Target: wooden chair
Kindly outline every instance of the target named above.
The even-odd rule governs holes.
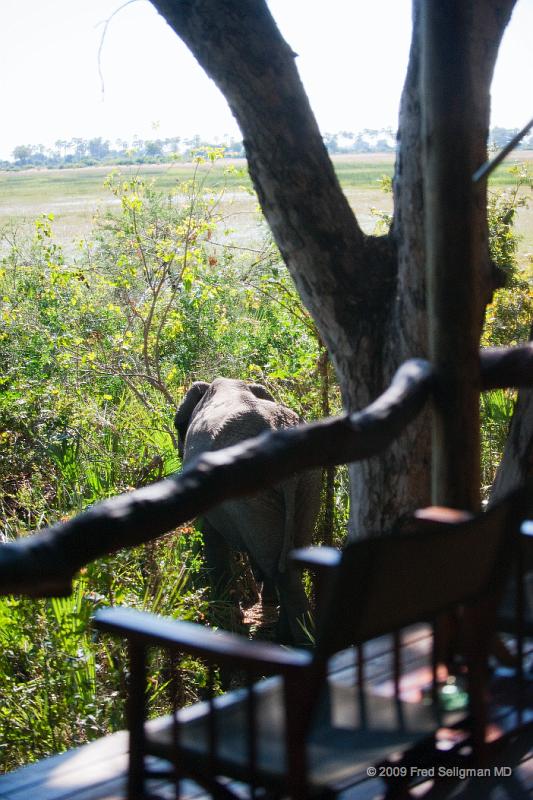
[[[393,753],[417,753],[415,763],[421,764],[421,753],[432,745],[437,728],[458,722],[458,713],[446,718],[435,703],[404,702],[395,690],[393,698],[379,696],[366,689],[361,671],[357,680],[348,683],[328,675],[328,661],[337,652],[450,611],[461,614],[469,675],[469,711],[459,715],[467,718],[473,750],[480,756],[485,738],[485,688],[487,655],[498,603],[499,593],[513,550],[520,521],[519,504],[515,496],[478,517],[442,509],[428,509],[412,518],[408,532],[349,543],[342,552],[327,548],[311,548],[293,554],[300,565],[316,571],[321,579],[316,644],[312,651],[286,649],[275,644],[251,641],[233,634],[214,632],[201,626],[120,608],[99,610],[94,619],[100,629],[127,637],[130,656],[129,728],[130,742],[129,800],[143,799],[148,770],[144,760],[151,755],[171,762],[176,780],[191,777],[216,797],[232,798],[230,779],[248,785],[253,798],[261,788],[268,796],[302,798],[333,795],[347,786],[365,767],[383,762]],[[169,716],[145,723],[146,649],[155,646],[203,658],[209,666],[210,682],[213,686],[215,665],[237,670],[245,676],[244,687],[180,710]]]

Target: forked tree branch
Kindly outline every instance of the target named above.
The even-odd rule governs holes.
[[[344,348],[350,353],[354,342],[348,340],[354,317],[371,302],[381,308],[384,285],[390,284],[392,265],[382,251],[369,268],[368,239],[361,229],[339,184],[296,67],[296,55],[284,40],[264,0],[152,0],[154,6],[186,44],[205,71],[223,93],[242,133],[249,171],[263,211],[304,303],[312,313],[332,354]]]
[[[418,414],[433,390],[439,391],[434,371],[428,361],[412,360],[401,366],[388,389],[373,403],[361,412],[267,433],[226,449],[204,454],[173,477],[100,503],[66,522],[0,547],[0,594],[20,593],[36,597],[68,594],[71,589],[71,580],[78,569],[93,560],[123,548],[135,546],[156,538],[229,498],[253,493],[276,483],[294,473],[310,468],[346,463],[368,458],[383,451]],[[514,383],[523,386],[533,386],[533,345],[529,344],[512,350],[494,349],[480,354],[485,389]]]

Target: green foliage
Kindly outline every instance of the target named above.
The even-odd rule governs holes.
[[[511,390],[496,390],[481,394],[481,411],[482,427],[481,450],[482,480],[482,494],[488,496],[496,471],[501,460],[507,437],[508,431],[514,408],[516,393]]]
[[[55,751],[65,735],[73,736],[74,740],[83,741],[88,735],[87,729],[99,729],[95,712],[96,685],[95,660],[88,631],[88,620],[92,609],[84,590],[84,581],[80,580],[71,596],[67,599],[34,602],[27,599],[18,600],[2,599],[0,606],[1,627],[0,682],[3,700],[0,716],[0,733],[5,763],[16,762],[30,747],[37,755]]]
[[[528,165],[513,166],[509,171],[514,180],[514,185],[502,192],[489,192],[488,213],[490,255],[494,264],[505,276],[505,287],[495,292],[492,303],[487,308],[481,346],[510,346],[526,341],[530,338],[533,315],[533,294],[530,281],[527,276],[525,264],[520,264],[518,257],[519,239],[515,226],[518,209],[528,206],[529,198],[526,192],[533,188],[533,176]],[[501,458],[513,412],[516,393],[510,390],[499,390],[483,394],[481,400],[482,438],[482,484],[484,493],[488,494]]]
[[[85,742],[124,726],[124,711],[122,699],[126,654],[121,643],[95,638],[89,621],[96,605],[124,603],[134,607],[196,621],[205,618],[206,608],[203,591],[191,588],[190,579],[199,569],[195,540],[198,536],[190,529],[183,529],[180,536],[170,536],[115,559],[90,565],[75,582],[72,595],[67,598],[42,601],[8,598],[0,598],[0,690],[3,699],[0,711],[0,771]],[[168,666],[159,657],[151,663],[150,697],[156,711],[165,708],[165,688],[168,684]],[[189,661],[187,687],[189,700],[196,699],[205,679],[202,667]]]
[[[533,189],[533,176],[528,163],[511,167],[507,170],[513,181],[513,185],[502,191],[490,191],[488,197],[488,204],[487,211],[489,231],[489,248],[492,261],[505,274],[507,287],[520,282],[517,257],[519,242],[519,237],[515,229],[515,224],[518,210],[528,206],[529,199],[525,191]]]
[[[485,328],[482,341],[483,346],[495,346],[514,345],[528,340],[533,317],[533,293],[529,281],[517,278],[511,287],[498,290],[495,294],[492,302],[487,310],[485,321]]]
[[[106,185],[117,201],[118,210],[96,216],[92,235],[72,253],[66,253],[55,240],[53,215],[41,215],[30,231],[5,229],[1,234],[0,309],[0,502],[4,521],[1,536],[5,542],[59,519],[65,519],[98,500],[165,476],[179,467],[172,430],[173,409],[193,379],[211,379],[220,374],[263,381],[282,399],[308,418],[321,414],[323,398],[316,384],[322,346],[270,239],[252,250],[235,245],[220,211],[224,182],[215,189],[210,174],[218,153],[205,153],[197,157],[194,173],[165,193],[138,176],[111,174]],[[94,638],[88,621],[94,605],[119,603],[219,625],[227,610],[223,604],[213,608],[206,601],[198,532],[184,527],[161,540],[89,565],[76,581],[71,598],[46,601],[0,599],[0,691],[4,699],[0,717],[3,770],[80,743],[123,726],[122,685],[126,660],[120,644]],[[155,713],[169,707],[169,667],[155,658],[150,669],[150,697]],[[180,665],[187,700],[198,697],[206,678],[202,665],[189,661]],[[339,400],[332,390],[333,408]]]

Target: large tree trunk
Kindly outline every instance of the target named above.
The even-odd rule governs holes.
[[[224,94],[242,131],[250,173],[267,221],[304,302],[314,318],[335,367],[347,410],[362,408],[381,392],[399,363],[412,356],[425,356],[428,352],[426,309],[420,102],[420,0],[413,4],[413,42],[399,120],[399,150],[394,184],[395,216],[390,236],[375,238],[362,232],[339,185],[295,66],[295,55],[280,34],[264,0],[152,0],[156,7],[187,45]],[[400,515],[429,502],[430,450],[427,419],[399,440],[387,456],[352,465],[352,534],[385,531]],[[441,4],[452,14],[460,12],[468,27],[464,57],[469,59],[476,100],[465,111],[472,122],[465,148],[477,167],[484,159],[489,117],[489,89],[498,46],[516,0],[466,0]],[[482,186],[474,228],[486,250],[486,226]],[[489,287],[479,286],[480,307],[488,299]]]

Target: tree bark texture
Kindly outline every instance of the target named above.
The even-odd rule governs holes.
[[[250,174],[267,221],[304,302],[314,318],[335,366],[346,408],[351,411],[364,407],[386,386],[397,366],[409,357],[425,357],[428,351],[425,296],[423,203],[419,74],[420,68],[420,0],[414,2],[414,24],[410,63],[401,105],[399,151],[395,180],[395,218],[390,236],[374,237],[363,234],[339,185],[297,72],[294,53],[282,38],[264,0],[153,0],[155,5],[224,94],[242,131]],[[352,528],[359,533],[387,529],[395,517],[429,501],[429,441],[426,424],[409,433],[387,456],[352,466]],[[464,146],[477,167],[484,160],[489,108],[489,89],[498,46],[515,0],[465,0],[461,4],[441,3],[452,15],[457,14],[471,26],[467,53],[476,99],[465,112],[472,120]],[[474,230],[486,248],[485,212],[480,204]],[[484,285],[480,299],[489,296]],[[451,56],[457,49],[451,42]]]

